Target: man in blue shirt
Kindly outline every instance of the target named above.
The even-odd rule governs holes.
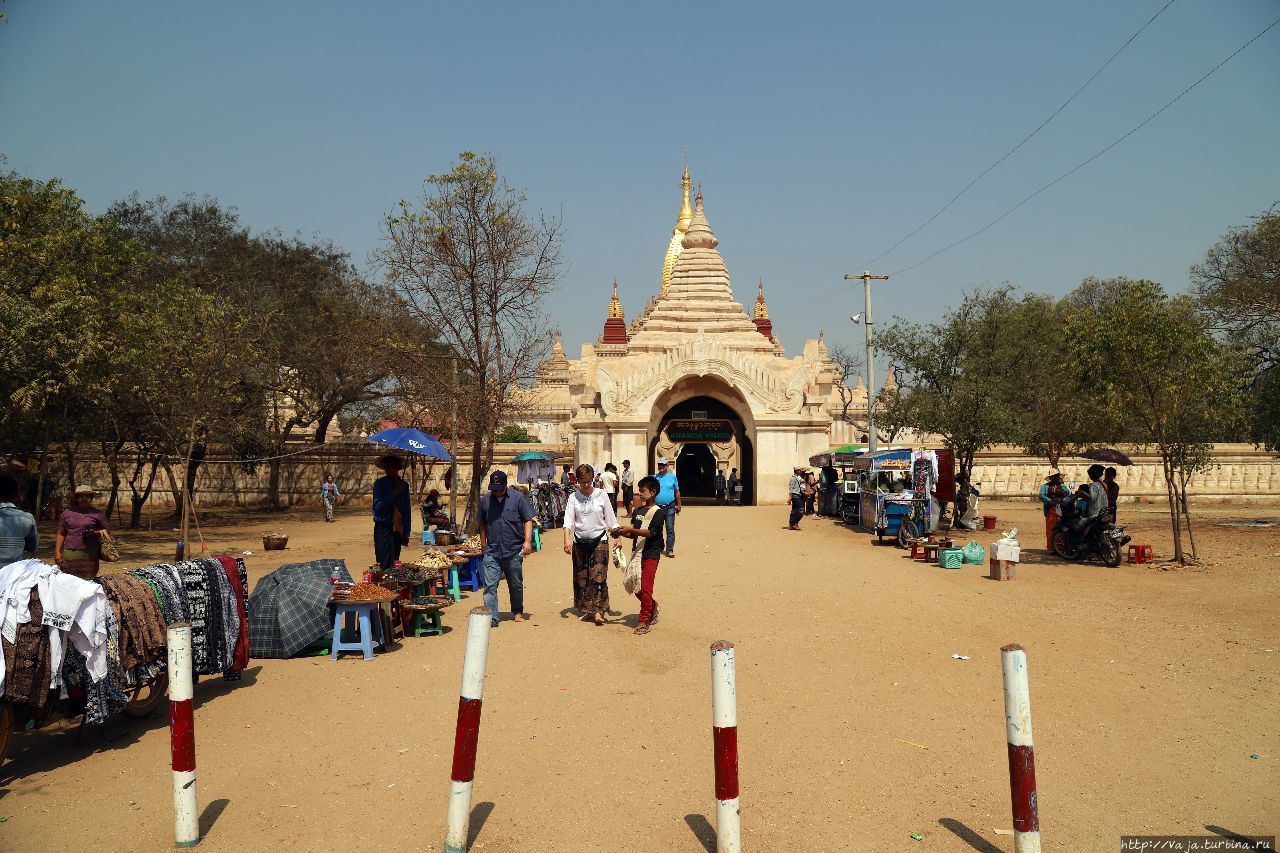
[[[478,514],[479,530],[483,552],[485,586],[483,597],[485,605],[490,610],[492,627],[497,627],[499,623],[497,588],[499,581],[506,577],[514,622],[524,622],[522,566],[524,556],[531,554],[533,508],[522,492],[507,489],[508,479],[505,472],[495,471],[490,477],[488,494],[481,497]]]
[[[656,476],[660,488],[656,501],[659,506],[666,510],[664,551],[667,558],[675,558],[675,535],[676,515],[681,512],[681,498],[677,476],[664,456],[657,459],[658,472]]]
[[[394,455],[385,455],[376,460],[375,465],[385,471],[384,475],[376,480],[373,487],[372,513],[374,522],[374,544],[376,561],[383,570],[390,568],[399,559],[402,547],[408,544],[411,522],[409,491],[407,483],[398,474],[403,467],[403,459]]]
[[[34,517],[16,506],[20,490],[18,482],[11,474],[0,474],[0,566],[21,560],[24,552],[33,552],[37,549],[39,542],[37,527]]]

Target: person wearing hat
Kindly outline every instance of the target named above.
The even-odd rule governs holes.
[[[657,462],[658,471],[656,475],[660,488],[656,503],[666,511],[665,521],[664,555],[669,558],[675,558],[676,524],[676,517],[681,511],[681,495],[677,476],[666,457],[658,457]]]
[[[494,471],[489,478],[489,493],[481,497],[478,510],[479,533],[482,544],[485,586],[482,598],[491,615],[491,625],[496,628],[499,623],[497,587],[502,577],[506,578],[514,622],[524,622],[522,569],[523,557],[532,553],[532,530],[535,513],[526,496],[521,491],[508,489],[508,477],[504,471]]]
[[[1039,495],[1045,519],[1046,541],[1046,549],[1049,553],[1053,553],[1053,539],[1054,531],[1062,516],[1062,502],[1068,497],[1068,491],[1063,482],[1063,478],[1061,472],[1053,472],[1048,476],[1040,490]]]
[[[379,457],[374,464],[384,471],[384,475],[376,480],[373,487],[372,513],[374,522],[374,541],[375,559],[381,569],[385,570],[392,567],[399,558],[403,547],[408,544],[411,525],[411,516],[408,484],[399,476],[404,464],[399,456],[390,454]]]
[[[75,487],[72,506],[61,513],[58,520],[54,544],[54,561],[62,571],[90,581],[99,573],[102,534],[108,533],[108,519],[101,510],[92,505],[98,493],[93,486],[82,485]]]
[[[431,488],[420,507],[424,529],[428,528],[433,524],[438,525],[448,525],[449,517],[442,507],[441,496],[439,490]]]
[[[803,475],[805,470],[802,466],[793,466],[793,474],[789,483],[789,492],[791,507],[788,530],[800,530],[799,523],[805,512],[805,493],[806,483]]]

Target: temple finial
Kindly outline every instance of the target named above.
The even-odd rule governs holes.
[[[623,313],[618,292],[618,284],[615,278],[613,285],[613,292],[609,306],[608,315],[611,318],[623,318]]]

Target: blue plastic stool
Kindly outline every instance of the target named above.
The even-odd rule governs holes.
[[[483,557],[470,557],[465,567],[465,573],[459,570],[459,586],[474,592],[483,591],[484,585]]]
[[[422,532],[422,545],[435,545],[435,531],[424,529]]]
[[[535,552],[541,550],[541,539],[539,526],[535,525],[532,530],[532,547]]]
[[[362,651],[364,660],[372,660],[374,656],[373,648],[375,636],[379,645],[383,643],[380,607],[379,603],[350,603],[336,602],[335,607],[335,616],[333,634],[331,644],[331,660],[337,660],[341,651]],[[354,616],[357,622],[358,642],[343,642],[342,635],[346,615]]]

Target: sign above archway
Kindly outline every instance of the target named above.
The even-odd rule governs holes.
[[[728,419],[673,419],[665,424],[665,431],[669,439],[674,442],[723,442],[731,440],[734,436],[734,426]]]

